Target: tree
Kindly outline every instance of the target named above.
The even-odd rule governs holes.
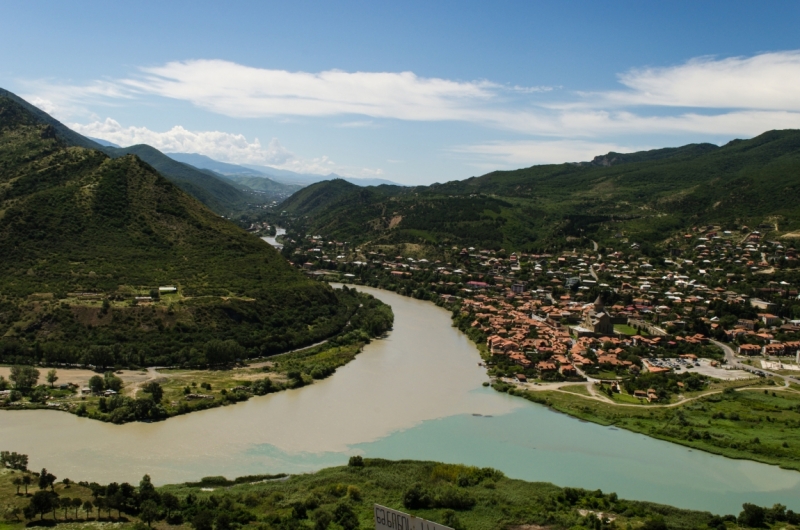
[[[104,374],[104,380],[105,388],[119,392],[122,387],[122,380],[113,373],[109,371]]]
[[[16,495],[20,495],[20,487],[22,486],[23,482],[22,478],[20,477],[15,477],[12,481],[16,488]]]
[[[122,491],[117,490],[106,498],[108,505],[108,509],[116,509],[118,513],[118,520],[121,516],[121,510],[125,504],[125,499],[121,492]]]
[[[54,384],[58,379],[57,373],[56,369],[52,369],[47,372],[47,374],[46,379],[49,384],[50,382],[51,388],[55,385]]]
[[[25,494],[27,497],[28,493],[28,486],[32,484],[32,479],[30,475],[26,474],[22,476],[22,482],[25,489]]]
[[[150,475],[145,474],[141,480],[139,486],[139,496],[142,501],[151,499],[156,495],[155,488],[151,481]]]
[[[6,467],[17,470],[26,471],[28,462],[28,456],[26,455],[14,452],[2,451],[0,454],[0,467]]]
[[[94,507],[94,506],[91,500],[86,500],[82,505],[82,509],[85,513],[86,515],[87,520],[89,516],[93,511]]]
[[[40,372],[32,366],[16,365],[11,367],[9,379],[14,382],[15,389],[25,393],[34,387],[39,379]]]
[[[214,515],[211,511],[207,509],[203,509],[198,512],[192,519],[191,523],[195,530],[213,530]]]
[[[760,527],[764,525],[766,512],[765,508],[749,503],[743,503],[743,509],[738,518],[738,523],[743,526],[750,527]]]
[[[314,530],[326,530],[329,526],[333,518],[329,511],[320,508],[313,513],[312,517],[314,521]]]
[[[161,500],[163,505],[167,513],[166,513],[168,520],[170,516],[172,511],[179,509],[180,505],[179,499],[175,495],[168,492],[166,492],[161,495]]]
[[[35,515],[38,514],[42,520],[44,513],[54,510],[54,501],[56,497],[53,493],[43,490],[38,491],[32,496],[28,507],[30,512]]]
[[[151,394],[152,398],[155,403],[160,403],[163,396],[163,390],[160,384],[156,382],[149,382],[143,386],[142,391]]]
[[[147,523],[147,527],[152,525],[150,524],[158,518],[158,505],[150,499],[144,501],[140,507],[139,505],[139,519]]]
[[[74,508],[75,512],[75,519],[77,520],[78,516],[78,512],[82,505],[82,502],[80,498],[73,498],[72,501],[72,507]]]
[[[44,490],[50,487],[52,492],[54,490],[54,484],[56,480],[56,476],[50,473],[44,468],[43,468],[39,476],[38,482],[38,486],[40,490]]]
[[[103,391],[105,386],[105,382],[102,376],[96,375],[91,377],[88,383],[90,390],[94,393],[99,393]]]
[[[344,501],[338,503],[334,510],[333,517],[335,522],[339,524],[344,530],[356,530],[359,526],[359,521],[357,516],[351,507]]]
[[[61,497],[59,500],[59,504],[60,508],[64,510],[64,520],[66,520],[68,515],[68,510],[72,508],[72,498],[66,497]]]

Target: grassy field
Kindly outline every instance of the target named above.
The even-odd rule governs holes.
[[[719,383],[702,397],[667,407],[652,404],[645,406],[638,404],[638,399],[630,398],[630,404],[618,394],[613,398],[620,403],[605,403],[574,393],[543,391],[531,392],[513,388],[508,392],[549,406],[556,410],[578,418],[604,425],[611,425],[675,443],[736,459],[749,459],[800,471],[800,391],[775,385],[764,385],[764,381],[754,382]]]
[[[560,388],[561,391],[568,392],[580,395],[589,396],[591,395],[589,391],[585,385],[578,384],[574,385],[567,385]]]
[[[624,334],[633,336],[634,335],[647,336],[649,335],[645,330],[639,331],[632,327],[626,324],[615,324],[614,329],[616,332]]]
[[[621,500],[614,493],[557,487],[548,483],[535,483],[509,479],[494,469],[428,462],[365,459],[346,466],[324,469],[318,472],[292,476],[257,476],[228,480],[223,477],[207,477],[198,482],[165,486],[152,491],[128,488],[129,494],[121,499],[122,512],[103,510],[100,522],[96,510],[88,516],[82,511],[64,514],[63,510],[45,514],[40,525],[62,527],[66,529],[101,528],[147,528],[140,521],[145,500],[149,498],[156,507],[152,526],[157,529],[180,528],[283,530],[354,530],[374,527],[373,505],[377,503],[461,530],[512,530],[648,529],[700,530],[738,527],[733,516],[722,518],[706,512],[684,510],[647,502]],[[11,480],[21,472],[0,471],[0,499],[8,512],[10,507],[25,508],[31,496],[17,495]],[[68,488],[60,483],[55,486],[56,494],[104,504],[106,494],[102,487],[96,488],[97,496],[90,488],[74,484]],[[21,530],[26,522],[7,516],[0,529]],[[168,497],[173,500],[168,523],[166,509]],[[783,522],[772,528],[796,528]],[[33,494],[39,488],[31,487],[28,494]]]

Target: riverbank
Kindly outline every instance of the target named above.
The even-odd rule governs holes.
[[[780,386],[744,388],[712,393],[687,403],[673,406],[627,406],[595,400],[592,396],[566,391],[531,391],[496,383],[495,388],[546,406],[579,419],[603,425],[627,430],[681,445],[734,459],[745,459],[779,466],[785,469],[800,470],[800,392]]]
[[[527,390],[521,385],[497,384],[491,385],[497,390],[522,397],[530,401],[546,405],[557,411],[582,420],[626,430],[706,452],[735,459],[745,459],[800,471],[800,397],[800,392],[788,386],[777,385],[773,380],[754,379],[742,382],[721,382],[683,402],[676,402],[664,405],[652,404],[638,400],[605,400],[587,384],[585,392],[569,391]],[[459,314],[453,311],[453,321],[474,343],[486,364],[492,360],[485,343],[476,340],[476,336],[459,326]],[[733,387],[757,387],[744,395]]]
[[[750,524],[759,522],[780,523],[780,528],[793,528],[799,517],[790,510],[749,507],[744,514],[720,516],[704,511],[684,510],[661,504],[620,499],[616,493],[559,487],[549,483],[514,480],[493,469],[419,461],[394,461],[353,457],[347,466],[327,468],[312,474],[257,476],[228,480],[223,477],[207,477],[199,481],[153,488],[148,477],[142,479],[138,488],[127,484],[101,485],[55,479],[52,489],[38,490],[34,503],[34,487],[17,495],[15,480],[27,475],[35,483],[39,478],[27,472],[0,470],[0,495],[5,503],[4,530],[24,529],[26,521],[41,520],[40,524],[74,529],[101,525],[139,529],[144,522],[159,529],[189,525],[204,529],[203,522],[221,529],[230,525],[245,528],[273,527],[302,529],[335,527],[351,530],[373,526],[373,504],[380,504],[461,530],[608,528],[722,529],[737,523],[739,528],[751,528]]]
[[[91,419],[120,424],[136,421],[158,421],[181,415],[246,401],[252,397],[305,386],[330,376],[339,368],[353,360],[372,339],[381,337],[392,327],[393,319],[391,308],[368,294],[358,293],[361,302],[340,334],[314,346],[249,362],[232,363],[223,369],[161,369],[149,368],[143,371],[103,371],[59,369],[55,372],[61,387],[43,384],[32,386],[25,394],[14,390],[0,402],[0,408],[11,410],[40,409],[63,411]],[[40,370],[39,380],[45,376]]]

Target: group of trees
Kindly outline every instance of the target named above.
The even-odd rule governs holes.
[[[99,326],[88,331],[74,320],[74,316],[69,307],[54,309],[50,325],[61,326],[65,338],[58,343],[34,338],[0,338],[0,362],[21,365],[73,365],[90,366],[103,371],[113,367],[170,366],[196,367],[226,365],[238,360],[276,354],[324,340],[341,333],[362,302],[355,292],[332,290],[326,286],[314,284],[310,292],[294,292],[288,288],[254,291],[247,294],[256,301],[228,300],[225,307],[197,302],[186,306],[175,306],[174,311],[182,316],[172,325],[164,325],[166,319],[176,319],[170,313],[173,309],[161,311],[151,307],[132,308],[130,314],[115,314],[115,326]],[[303,302],[287,304],[287,300]]]

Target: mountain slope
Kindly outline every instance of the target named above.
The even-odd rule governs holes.
[[[514,171],[499,171],[461,181],[414,188],[375,187],[372,195],[328,184],[313,185],[285,201],[279,208],[304,218],[309,230],[353,241],[422,242],[481,245],[492,248],[539,249],[568,245],[567,238],[591,237],[597,240],[611,240],[616,236],[657,243],[692,225],[713,223],[732,228],[777,222],[781,233],[800,229],[800,130],[770,131],[750,140],[736,140],[722,147],[700,144],[628,154],[609,153],[589,163],[534,166]],[[356,211],[349,206],[360,203]]]
[[[226,176],[230,181],[255,191],[269,194],[273,196],[278,196],[287,197],[300,190],[303,186],[283,184],[275,181],[266,177],[237,175]]]
[[[245,209],[252,203],[262,204],[268,199],[250,191],[237,188],[211,172],[205,172],[194,167],[172,160],[156,149],[146,145],[139,145],[125,148],[113,147],[106,142],[100,143],[81,135],[13,93],[0,89],[0,97],[7,98],[20,106],[38,123],[51,126],[57,135],[67,145],[100,150],[114,158],[134,153],[188,193],[196,198],[220,215],[229,215],[233,212]]]
[[[291,267],[271,246],[224,220],[193,199],[136,156],[110,158],[98,150],[71,146],[58,135],[56,128],[14,100],[0,97],[0,294],[0,363],[33,357],[63,362],[89,362],[106,366],[116,364],[173,364],[202,362],[207,342],[214,339],[234,340],[241,356],[273,352],[325,338],[345,325],[350,311],[326,285],[307,279]],[[148,296],[160,286],[176,286],[177,293],[137,305],[135,296]]]
[[[152,166],[163,175],[217,213],[226,214],[245,208],[249,202],[264,202],[258,198],[255,198],[210,171],[205,171],[189,165],[174,160],[151,146],[141,144],[123,148],[104,147],[100,149],[113,158],[116,158],[131,154],[135,155]]]

